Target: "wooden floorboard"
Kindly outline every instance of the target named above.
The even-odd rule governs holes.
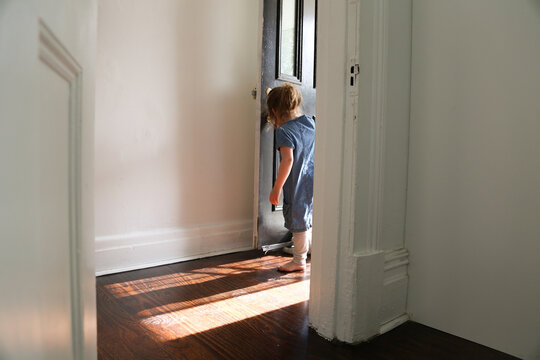
[[[507,360],[516,358],[465,340],[413,322],[409,322],[367,343],[355,346],[327,341],[319,336],[308,326],[309,264],[306,272],[286,274],[276,271],[277,266],[289,261],[290,257],[277,252],[265,255],[258,251],[244,252],[105,276],[97,277],[98,345],[99,360],[220,359],[326,359],[458,360],[469,359]]]

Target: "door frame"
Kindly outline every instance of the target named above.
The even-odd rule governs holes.
[[[406,195],[406,173],[401,188],[401,213],[397,218],[384,208],[385,192],[390,192],[396,184],[385,178],[385,169],[396,164],[406,169],[406,159],[392,157],[400,145],[384,141],[390,130],[400,132],[400,139],[408,139],[409,106],[395,103],[393,87],[410,92],[410,66],[412,1],[393,3],[389,0],[320,0],[319,7],[317,89],[317,128],[315,159],[314,220],[309,317],[310,325],[325,337],[352,343],[363,341],[390,330],[409,319],[406,309],[408,278],[407,272],[408,252],[404,247],[404,231],[390,239],[383,235],[383,226],[396,221],[404,227]],[[403,56],[402,66],[390,61],[389,51],[395,56]]]
[[[254,165],[253,210],[253,248],[258,249],[258,220],[259,198],[259,193],[260,149],[260,143],[261,117],[262,113],[261,100],[262,93],[264,90],[262,88],[262,79],[261,75],[262,71],[262,48],[263,40],[264,0],[258,0],[259,4],[258,25],[257,65],[256,82],[255,90],[256,94],[255,102],[256,101],[255,121],[256,125],[254,134],[255,138],[254,151]]]
[[[312,250],[309,319],[310,325],[323,337],[353,343],[363,341],[394,328],[409,319],[405,309],[406,300],[408,252],[403,247],[403,238],[399,248],[385,249],[381,239],[383,214],[385,153],[387,146],[385,139],[387,119],[387,84],[389,68],[388,54],[390,25],[399,20],[391,17],[390,0],[319,0],[317,23],[317,126],[315,156],[314,210],[313,246]],[[255,150],[254,211],[254,247],[257,247],[259,143],[256,139]],[[259,0],[259,41],[262,45],[263,0]],[[261,107],[258,101],[255,133],[258,140]],[[401,309],[391,317],[380,317],[391,306]],[[399,282],[400,289],[396,295],[388,290],[393,282]],[[259,68],[257,87],[261,95]],[[412,12],[402,15],[409,21]],[[409,0],[405,6],[412,10],[412,4]],[[259,45],[259,67],[261,62],[261,49]],[[349,86],[353,76],[354,86]]]

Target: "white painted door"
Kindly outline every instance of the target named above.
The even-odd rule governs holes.
[[[92,192],[93,114],[93,56],[95,45],[96,2],[92,0],[71,1],[67,0],[1,0],[0,5],[0,157],[1,170],[0,177],[0,359],[96,359],[95,281],[93,265],[93,196]]]

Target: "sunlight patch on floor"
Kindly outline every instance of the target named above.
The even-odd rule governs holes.
[[[273,257],[267,257],[256,260],[249,260],[231,263],[212,267],[197,269],[185,272],[180,272],[137,280],[106,285],[105,287],[115,298],[121,298],[159,290],[195,284],[199,284],[210,281],[219,279],[226,276],[237,275],[256,271],[273,269],[284,260]]]
[[[211,297],[202,299],[203,304],[144,318],[140,323],[153,333],[158,340],[164,342],[203,332],[261,315],[265,313],[273,311],[309,300],[309,278],[299,281],[292,278],[290,284],[278,286],[270,281],[244,290],[252,288],[250,293],[238,296],[230,294],[229,298],[217,301],[211,301]]]
[[[225,277],[227,275],[198,273],[193,273],[189,272],[185,273],[180,272],[166,275],[125,282],[106,285],[105,287],[114,297],[119,298],[137,295],[143,293],[193,284],[198,284]]]
[[[233,298],[237,298],[245,295],[257,292],[265,291],[272,288],[288,286],[293,283],[300,282],[296,277],[283,277],[285,278],[270,279],[265,282],[262,282],[256,285],[246,287],[229,291],[223,292],[213,295],[197,299],[176,302],[143,310],[137,313],[138,316],[142,318],[149,317],[166,313],[176,312],[180,310],[203,305]]]

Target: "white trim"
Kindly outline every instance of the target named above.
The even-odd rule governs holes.
[[[386,332],[399,325],[408,319],[406,304],[409,279],[408,274],[409,254],[406,248],[401,248],[390,250],[385,252],[384,257],[384,267],[383,284],[381,302],[379,313],[380,333]]]
[[[355,215],[356,181],[357,158],[358,112],[358,88],[359,78],[357,77],[354,88],[345,83],[344,85],[347,89],[347,95],[345,101],[345,116],[343,136],[343,150],[342,185],[341,202],[343,205],[342,211],[341,232],[344,240],[341,244],[344,256],[352,254],[355,246]],[[349,30],[354,28],[354,31],[348,31],[347,36],[347,52],[348,62],[351,66],[359,61],[358,58],[359,54],[358,37],[360,18],[360,4],[359,0],[348,1],[347,13]]]
[[[355,215],[356,181],[357,158],[358,124],[358,89],[359,77],[356,77],[355,84],[352,88],[347,81],[345,85],[347,95],[345,99],[345,115],[342,146],[343,158],[342,174],[341,179],[342,183],[341,202],[342,206],[341,223],[341,231],[344,241],[340,245],[343,249],[343,255],[347,256],[353,253],[355,245]],[[360,0],[353,0],[348,2],[347,11],[347,24],[348,28],[347,37],[347,50],[348,64],[352,66],[359,62],[359,43],[358,38],[360,19]],[[348,75],[345,79],[349,80]]]
[[[396,249],[385,252],[385,262],[384,271],[386,272],[395,268],[409,264],[409,255],[408,250],[404,248],[399,248],[401,249]]]
[[[384,178],[383,177],[384,161],[386,102],[386,91],[388,15],[389,10],[387,1],[349,0],[348,5],[347,39],[348,65],[357,61],[360,67],[360,73],[352,91],[349,80],[346,85],[349,89],[347,98],[344,137],[342,180],[342,220],[340,234],[340,254],[338,276],[337,324],[336,337],[340,340],[352,343],[366,340],[377,334],[380,330],[379,311],[384,301],[384,271],[385,257],[381,247],[381,232]],[[368,172],[367,184],[359,179],[359,169]],[[369,142],[368,154],[359,154],[365,146],[361,141]],[[360,211],[361,199],[367,199],[366,211]],[[359,137],[361,132],[368,132],[369,139]]]
[[[398,274],[400,275],[396,275],[385,277],[383,284],[384,287],[389,286],[395,283],[404,281],[408,282],[408,275],[406,274]]]
[[[359,332],[356,326],[359,322],[365,323],[364,319],[359,319],[363,316],[355,311],[359,297],[358,291],[367,284],[360,284],[357,272],[358,267],[370,270],[368,264],[373,264],[373,260],[368,256],[354,256],[355,249],[356,197],[357,186],[356,182],[357,156],[358,112],[359,77],[355,78],[354,86],[350,86],[350,73],[348,66],[344,69],[347,74],[345,84],[341,84],[345,89],[345,116],[343,124],[342,156],[343,160],[341,171],[341,217],[339,229],[339,242],[338,263],[336,285],[337,292],[336,297],[336,312],[335,335],[339,340],[351,343],[355,343],[355,334]],[[346,47],[347,64],[351,66],[359,61],[359,43],[358,38],[360,22],[360,0],[347,1],[347,43]],[[361,299],[370,302],[367,298]]]
[[[150,262],[146,263],[123,267],[116,267],[108,270],[98,271],[96,272],[96,276],[100,276],[123,272],[143,269],[153,267],[171,264],[181,262],[199,259],[208,257],[221,255],[239,252],[252,250],[251,246],[240,248],[234,249],[230,249],[222,251],[208,252],[208,253],[191,256],[185,256],[181,257],[173,258],[166,260],[154,262]]]
[[[388,15],[388,0],[380,0],[374,2],[372,51],[373,55],[373,68],[372,93],[371,97],[372,101],[371,108],[371,137],[370,162],[369,199],[367,245],[367,249],[375,250],[380,249],[380,245],[382,216],[384,174],[384,149],[385,145],[386,117],[387,91],[386,87],[387,79]]]
[[[408,314],[404,314],[400,316],[381,325],[379,333],[381,335],[391,330],[408,321],[410,318]]]
[[[154,231],[140,232],[98,237],[96,239],[96,276],[119,272],[145,268],[166,264],[252,249],[252,221],[247,221],[208,225],[185,228],[162,229]]]
[[[69,146],[68,152],[69,156],[69,228],[70,275],[71,321],[73,359],[82,359],[84,355],[83,347],[84,343],[84,328],[82,295],[80,254],[81,250],[81,186],[82,182],[81,169],[82,158],[81,153],[81,119],[82,85],[82,69],[75,59],[52,32],[42,19],[38,19],[38,37],[39,41],[38,55],[40,60],[69,84],[69,132],[68,136]]]
[[[336,316],[338,297],[337,293],[339,276],[340,227],[342,208],[341,185],[341,174],[343,170],[343,144],[346,88],[344,84],[348,78],[345,71],[346,63],[346,32],[347,4],[346,0],[321,0],[318,5],[317,48],[317,102],[316,111],[317,123],[315,157],[313,226],[313,246],[312,244],[309,319],[310,325],[322,336],[328,339],[336,338]]]
[[[75,80],[82,70],[80,66],[73,57],[48,27],[42,19],[38,19],[39,37],[39,59],[46,64],[60,76],[70,83]]]
[[[327,0],[319,2],[318,85],[317,107],[318,131],[316,137],[315,195],[310,308],[310,323],[323,337],[353,343],[364,341],[405,321],[408,253],[404,248],[385,252],[382,241],[385,153],[386,142],[388,58],[390,10],[390,2],[386,0]],[[360,70],[353,87],[350,86],[351,67],[359,63]]]

